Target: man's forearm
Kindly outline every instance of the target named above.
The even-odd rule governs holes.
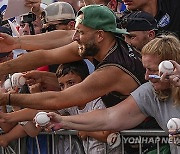
[[[45,55],[43,53],[47,52],[46,51],[45,49],[44,51],[40,50],[42,51],[38,51],[31,53],[25,54],[15,59],[13,59],[3,63],[0,63],[0,75],[7,75],[9,73],[19,72],[28,71],[38,68],[38,67],[46,65],[47,62],[45,61],[48,59],[44,58],[41,58]]]
[[[19,72],[28,71],[35,69],[42,66],[54,64],[58,64],[65,63],[82,59],[79,55],[78,52],[78,47],[76,42],[74,42],[72,43],[62,47],[49,50],[39,50],[32,52],[24,54],[15,59],[7,61],[3,63],[0,63],[0,76],[2,75],[6,75],[9,73]]]
[[[15,46],[22,48],[20,49],[29,50],[47,49],[50,49],[60,47],[68,44],[72,42],[72,38],[74,31],[68,30],[69,31],[58,30],[54,31],[46,33],[34,35],[27,35],[19,37],[19,40],[16,41],[21,44]]]
[[[9,105],[17,106],[35,109],[44,110],[59,110],[65,108],[74,106],[85,105],[85,104],[90,101],[86,99],[82,99],[82,97],[75,95],[75,97],[72,97],[72,94],[64,91],[57,92],[53,91],[47,91],[49,92],[45,92],[30,94],[11,94],[9,99],[10,101],[8,101],[8,94],[2,93],[0,97],[0,105],[7,105],[8,103],[9,102]]]
[[[5,117],[4,115],[4,120],[9,123],[15,122],[28,121],[32,121],[34,117],[38,111],[39,110],[29,109],[23,109],[18,111],[5,114],[4,113]]]
[[[106,124],[107,115],[108,117],[106,110],[96,110],[89,113],[86,113],[78,115],[72,116],[62,116],[62,121],[61,123],[63,128],[68,129],[72,129],[86,131],[92,131],[107,130],[108,128]],[[97,117],[99,118],[96,118]]]

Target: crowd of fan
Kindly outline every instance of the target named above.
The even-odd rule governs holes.
[[[7,24],[0,27],[0,74],[1,80],[0,103],[1,107],[0,118],[0,127],[4,132],[0,137],[0,146],[7,147],[13,140],[27,136],[35,137],[42,131],[47,131],[63,129],[73,129],[78,130],[78,137],[74,137],[74,141],[82,143],[85,153],[89,154],[100,153],[121,153],[121,146],[111,147],[110,145],[106,146],[108,136],[117,132],[128,129],[161,129],[168,133],[167,124],[168,120],[174,117],[180,118],[180,24],[178,16],[180,1],[176,0],[82,0],[79,1],[69,0],[58,1],[42,7],[41,0],[25,0],[25,5],[31,8],[32,12],[20,16],[19,31],[20,36],[13,36],[11,29]],[[22,72],[23,76],[26,80],[26,84],[20,87],[12,87],[8,89],[4,89],[4,83],[14,72]],[[36,126],[33,119],[39,111],[46,111],[51,121],[44,127]],[[176,154],[180,152],[177,143],[160,144],[160,148],[161,152]],[[159,72],[158,66],[163,60],[168,60],[173,64],[174,68],[170,74]],[[125,143],[125,153],[130,154],[139,153],[139,148],[133,144]],[[156,144],[143,144],[142,148],[143,152],[150,153],[156,153]],[[64,148],[66,153],[69,153],[69,144],[65,144],[61,147],[62,138],[59,138],[59,154]],[[17,51],[25,51],[13,59],[13,54]],[[12,111],[9,113],[7,106],[12,106]],[[152,78],[151,75],[156,75],[161,76],[158,78]],[[175,134],[173,138],[179,138]],[[63,140],[69,141],[69,137]],[[74,147],[73,153],[77,152]],[[126,9],[122,10],[125,5]]]

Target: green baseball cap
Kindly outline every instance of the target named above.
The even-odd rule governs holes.
[[[116,17],[112,10],[110,10],[107,6],[101,5],[89,5],[84,7],[83,7],[78,11],[76,19],[76,24],[79,23],[84,25],[85,26],[95,29],[99,30],[103,30],[109,32],[121,34],[130,34],[125,30],[127,29],[121,29],[117,28]],[[84,18],[82,19],[78,17],[81,14],[85,15],[84,16]]]

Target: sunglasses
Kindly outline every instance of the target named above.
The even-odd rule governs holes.
[[[148,24],[150,25],[148,26],[153,26],[147,19],[141,18],[123,18],[118,24],[119,27],[123,28],[127,28],[127,27],[130,21],[131,22],[132,22],[133,25],[133,22],[138,21],[144,21]]]
[[[41,32],[42,30],[42,34],[43,33],[52,31],[57,30],[57,25],[59,24],[52,24],[54,25],[50,25],[44,28],[42,28]]]
[[[138,17],[140,13],[141,15],[142,11],[138,11],[136,12],[127,14],[125,17],[121,18],[121,20],[117,20],[120,22],[118,22],[118,26],[122,28],[127,28],[128,26],[129,23],[130,25],[130,21],[133,25],[134,23],[133,22],[139,21],[140,22],[144,22],[150,26],[151,27],[153,27],[153,23],[152,23],[146,19],[141,17]]]
[[[44,28],[42,28],[42,33],[48,32],[52,31],[57,30],[57,26],[62,25],[66,25],[71,21],[73,20],[71,19],[67,19],[65,20],[60,20],[59,23],[55,24],[51,24]]]

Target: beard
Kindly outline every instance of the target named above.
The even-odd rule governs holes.
[[[98,53],[100,49],[99,48],[95,43],[94,41],[91,41],[87,43],[83,45],[82,46],[79,42],[79,52],[80,56],[85,57],[89,56],[94,57],[96,54],[97,56],[97,52]]]

